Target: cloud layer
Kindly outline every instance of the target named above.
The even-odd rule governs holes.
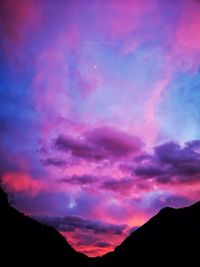
[[[137,176],[145,178],[155,178],[158,183],[167,183],[173,185],[173,184],[198,182],[200,179],[200,140],[196,140],[186,143],[182,148],[178,143],[172,142],[165,143],[161,145],[154,148],[154,154],[150,155],[144,155],[140,158],[138,166],[133,171]]]
[[[28,215],[39,218],[56,227],[76,249],[92,256],[101,255],[115,248],[131,231],[139,226],[164,206],[178,207],[190,204],[200,199],[200,126],[199,122],[200,80],[200,3],[196,0],[161,1],[157,0],[98,0],[94,1],[84,0],[70,1],[0,0],[0,31],[1,37],[0,62],[0,174],[3,186],[15,194],[15,206]]]
[[[43,223],[47,224],[56,228],[61,231],[66,232],[73,232],[77,229],[80,229],[84,231],[91,231],[95,233],[96,234],[106,234],[121,235],[123,232],[127,227],[127,225],[117,225],[105,223],[101,221],[96,221],[86,220],[80,217],[76,216],[68,216],[64,217],[60,217],[50,218],[46,217],[42,218],[36,218]]]
[[[141,146],[142,144],[139,138],[130,135],[119,130],[116,130],[110,127],[100,127],[102,128],[97,128],[87,132],[79,137],[75,138],[68,136],[58,136],[54,143],[55,148],[59,150],[63,151],[67,153],[71,153],[71,155],[84,160],[91,161],[111,160],[115,160],[119,158],[126,158],[136,153],[141,150]]]

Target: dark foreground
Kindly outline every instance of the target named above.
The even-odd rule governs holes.
[[[138,267],[145,266],[155,266],[159,267],[168,266],[200,266],[200,201],[189,207],[180,209],[166,208],[162,209],[158,214],[137,230],[130,235],[126,240],[111,253],[99,258],[93,259],[75,251],[56,230],[51,227],[41,224],[15,210],[8,203],[6,194],[0,189],[0,266],[54,266],[85,267],[124,266],[122,267],[134,266]]]

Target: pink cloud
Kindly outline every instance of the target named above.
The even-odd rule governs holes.
[[[102,255],[114,249],[117,244],[119,245],[124,239],[126,235],[125,234],[117,235],[111,235],[107,233],[105,234],[92,234],[89,232],[81,231],[81,230],[77,228],[75,232],[65,232],[61,231],[61,232],[72,246],[78,251],[82,252],[91,257],[94,257]]]
[[[153,87],[152,89],[152,93],[148,100],[146,101],[145,108],[145,118],[144,122],[143,129],[146,134],[146,135],[145,139],[149,147],[152,147],[158,134],[159,130],[159,125],[156,114],[156,110],[160,100],[161,100],[163,94],[170,82],[172,77],[172,75],[169,70],[168,72],[166,69],[165,73],[166,71],[165,77],[157,82],[156,83]]]
[[[200,16],[199,18],[200,6],[199,1],[183,1],[183,5],[181,7],[181,12],[178,26],[175,35],[174,46],[177,50],[176,51],[177,55],[179,53],[184,53],[185,57],[190,57],[188,56],[194,55],[200,51]]]
[[[5,173],[2,178],[2,182],[4,186],[13,192],[23,192],[29,194],[33,196],[45,190],[46,188],[44,184],[40,180],[36,180],[34,179],[29,175],[24,173],[16,172],[7,172],[9,173]]]
[[[116,41],[119,39],[123,39],[131,34],[135,30],[139,28],[141,24],[141,18],[146,15],[150,13],[154,8],[154,1],[145,0],[141,2],[142,1],[136,0],[128,0],[124,2],[119,0],[115,1],[107,1],[102,3],[101,7],[98,11],[97,16],[97,22],[100,28],[106,35],[109,40]]]
[[[2,28],[4,36],[3,40],[3,47],[6,58],[12,68],[12,71],[15,71],[17,74],[25,70],[25,69],[29,63],[29,61],[22,52],[24,52],[24,48],[29,37],[29,33],[36,34],[40,26],[41,18],[41,8],[32,0],[28,1],[24,0],[14,0],[10,1],[2,0],[0,4],[0,13],[2,20],[3,18]],[[14,46],[12,45],[14,41]]]
[[[100,127],[86,132],[78,138],[74,138],[69,136],[59,136],[55,141],[55,148],[61,151],[64,151],[71,154],[76,157],[87,160],[102,161],[100,160],[110,159],[125,158],[137,153],[142,150],[141,149],[142,144],[139,138],[130,135],[122,131],[107,127]]]

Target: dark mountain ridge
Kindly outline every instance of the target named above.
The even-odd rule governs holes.
[[[99,261],[99,266],[103,266],[104,261],[109,266],[117,264],[120,266],[160,266],[158,267],[167,266],[200,266],[199,254],[200,236],[200,202],[198,202],[189,207],[177,209],[167,207],[163,209],[155,216],[125,239],[120,246],[116,247],[115,251],[103,256]]]
[[[7,263],[0,266],[8,266],[12,263],[23,266],[47,264],[58,266],[97,267],[104,266],[159,266],[200,266],[199,254],[200,236],[200,201],[189,207],[179,209],[167,208],[162,209],[159,213],[125,239],[114,251],[103,256],[92,259],[76,251],[68,244],[63,236],[53,228],[42,224],[22,214],[9,205],[6,194],[0,188],[0,250],[1,262]]]
[[[65,239],[58,231],[51,227],[40,223],[26,216],[10,206],[6,195],[0,188],[0,257],[2,261],[3,257],[6,264],[3,266],[9,266],[13,263],[18,266],[28,266],[32,264],[37,266],[51,264],[55,263],[58,266],[88,266],[88,257],[83,254],[77,252],[67,243]]]

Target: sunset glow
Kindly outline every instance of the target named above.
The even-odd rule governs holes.
[[[200,199],[200,14],[200,2],[196,0],[124,0],[43,0],[2,0],[0,4],[1,57],[0,100],[0,173],[3,185],[14,194],[16,208],[38,220],[53,226],[61,232],[75,249],[91,256],[101,255],[112,250],[118,245],[133,231],[165,206],[180,207],[188,205]]]

